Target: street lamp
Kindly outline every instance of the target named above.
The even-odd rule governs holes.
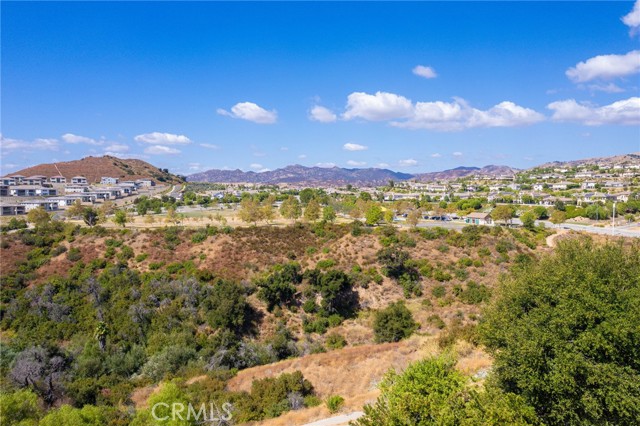
[[[615,235],[615,221],[616,203],[618,202],[614,201],[613,206],[612,224],[612,236]]]

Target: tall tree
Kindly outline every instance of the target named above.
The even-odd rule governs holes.
[[[297,198],[290,194],[283,202],[280,208],[280,213],[284,218],[296,220],[301,217],[302,211],[300,204]]]
[[[336,213],[334,208],[331,206],[325,206],[323,209],[323,220],[330,222],[331,222],[335,221],[336,217]]]
[[[27,215],[27,222],[34,224],[38,228],[48,224],[51,220],[51,216],[43,207],[39,207],[29,211]]]
[[[508,224],[515,215],[515,211],[511,206],[507,205],[499,205],[491,211],[491,216],[494,221],[503,221],[505,225]]]
[[[307,205],[304,212],[304,219],[310,222],[314,222],[318,220],[320,216],[320,206],[316,200],[315,199],[311,199]]]
[[[113,222],[118,225],[123,227],[124,228],[129,220],[129,218],[125,210],[117,210],[114,215]]]
[[[612,243],[597,245],[587,238],[559,241],[556,250],[538,261],[516,269],[500,285],[497,297],[484,313],[480,329],[483,342],[494,357],[493,369],[497,384],[505,391],[519,395],[534,407],[544,425],[637,424],[640,414],[640,293],[640,246],[636,241],[627,245]]]

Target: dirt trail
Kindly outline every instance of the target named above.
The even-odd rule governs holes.
[[[546,244],[550,247],[554,247],[556,246],[555,239],[559,237],[568,233],[569,231],[570,230],[560,229],[555,234],[551,235],[546,238]]]

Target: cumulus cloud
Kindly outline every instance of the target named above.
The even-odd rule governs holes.
[[[335,122],[337,119],[337,115],[327,108],[322,106],[316,105],[310,110],[309,115],[309,120],[325,123]]]
[[[412,71],[415,75],[428,79],[431,79],[437,77],[437,74],[433,68],[429,66],[417,65],[419,66],[414,67]]]
[[[177,149],[162,145],[154,145],[147,148],[145,148],[144,152],[148,154],[155,155],[160,155],[179,154],[181,151]]]
[[[0,148],[3,153],[9,153],[7,152],[18,151],[29,152],[45,150],[52,151],[59,151],[59,144],[57,139],[45,138],[38,138],[31,141],[27,141],[18,139],[6,138],[0,133]]]
[[[301,159],[306,159],[307,157],[307,155],[305,154],[302,154],[298,155],[298,158]]]
[[[392,93],[382,92],[378,92],[374,95],[361,92],[354,92],[348,96],[346,110],[342,117],[346,120],[360,118],[371,121],[382,121],[409,117],[412,113],[412,102],[407,98]]]
[[[129,151],[130,147],[128,145],[124,144],[113,143],[105,147],[105,151],[109,152],[114,153],[116,152],[121,153]]]
[[[208,149],[217,150],[220,148],[218,145],[206,143],[201,143],[200,146]]]
[[[635,74],[640,72],[640,50],[635,50],[623,55],[599,55],[579,63],[574,67],[570,68],[565,72],[568,78],[577,83],[589,81],[596,79],[609,79],[631,75]]]
[[[168,133],[153,132],[135,136],[134,139],[135,141],[157,145],[182,145],[191,143],[191,140],[187,136]]]
[[[547,108],[553,111],[552,119],[556,121],[563,121],[578,122],[590,126],[595,126],[607,124],[640,125],[640,97],[633,97],[628,99],[617,101],[611,104],[605,106],[599,107],[584,103],[579,103],[573,99],[558,101],[549,104]]]
[[[480,110],[472,107],[463,99],[455,98],[453,102],[444,102],[440,101],[430,102],[417,102],[409,119],[401,121],[394,121],[390,124],[396,127],[414,129],[428,129],[440,131],[456,131],[470,128],[487,127],[509,127],[529,125],[545,120],[543,115],[531,109],[522,107],[510,101],[504,101],[487,110]]]
[[[347,163],[347,165],[355,167],[358,167],[365,166],[367,163],[363,161],[348,160]]]
[[[261,164],[257,163],[253,163],[248,166],[252,169],[257,170],[263,169],[265,167]]]
[[[387,163],[381,162],[383,163],[378,163],[376,166],[376,167],[381,168],[388,168],[389,166],[389,164]]]
[[[320,162],[315,164],[316,167],[327,168],[331,168],[336,167],[336,164],[331,162]]]
[[[430,155],[433,158],[440,158],[441,156],[441,154],[439,153],[434,153]]]
[[[274,124],[277,120],[277,112],[274,110],[269,111],[252,102],[242,102],[234,105],[230,111],[220,108],[217,111],[218,114],[238,119],[241,119],[260,124]]]
[[[367,148],[369,147],[359,144],[349,142],[351,143],[346,143],[343,145],[343,149],[347,151],[361,151],[369,149]]]
[[[191,162],[193,163],[188,163],[188,169],[191,171],[197,171],[201,169],[201,163],[195,162]]]
[[[630,30],[631,35],[635,34],[640,28],[640,0],[636,0],[633,8],[631,12],[630,12],[622,18],[624,24],[630,27],[631,31]]]
[[[61,137],[64,142],[71,144],[80,144],[80,143],[92,145],[102,145],[103,143],[102,141],[98,141],[92,138],[73,134],[71,133],[67,133],[61,136]]]
[[[418,165],[418,161],[414,159],[403,159],[405,160],[401,160],[397,163],[402,167],[413,167]]]
[[[454,152],[451,154],[455,157],[459,157],[463,156],[463,153],[461,152],[458,151]]]

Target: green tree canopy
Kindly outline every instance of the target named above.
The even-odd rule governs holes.
[[[505,391],[519,395],[535,408],[540,418],[548,425],[635,424],[640,417],[640,299],[640,243],[609,243],[599,246],[588,239],[559,241],[556,252],[525,268],[516,269],[511,277],[502,282],[498,297],[485,313],[480,329],[484,342],[495,358],[494,369],[498,385]]]

